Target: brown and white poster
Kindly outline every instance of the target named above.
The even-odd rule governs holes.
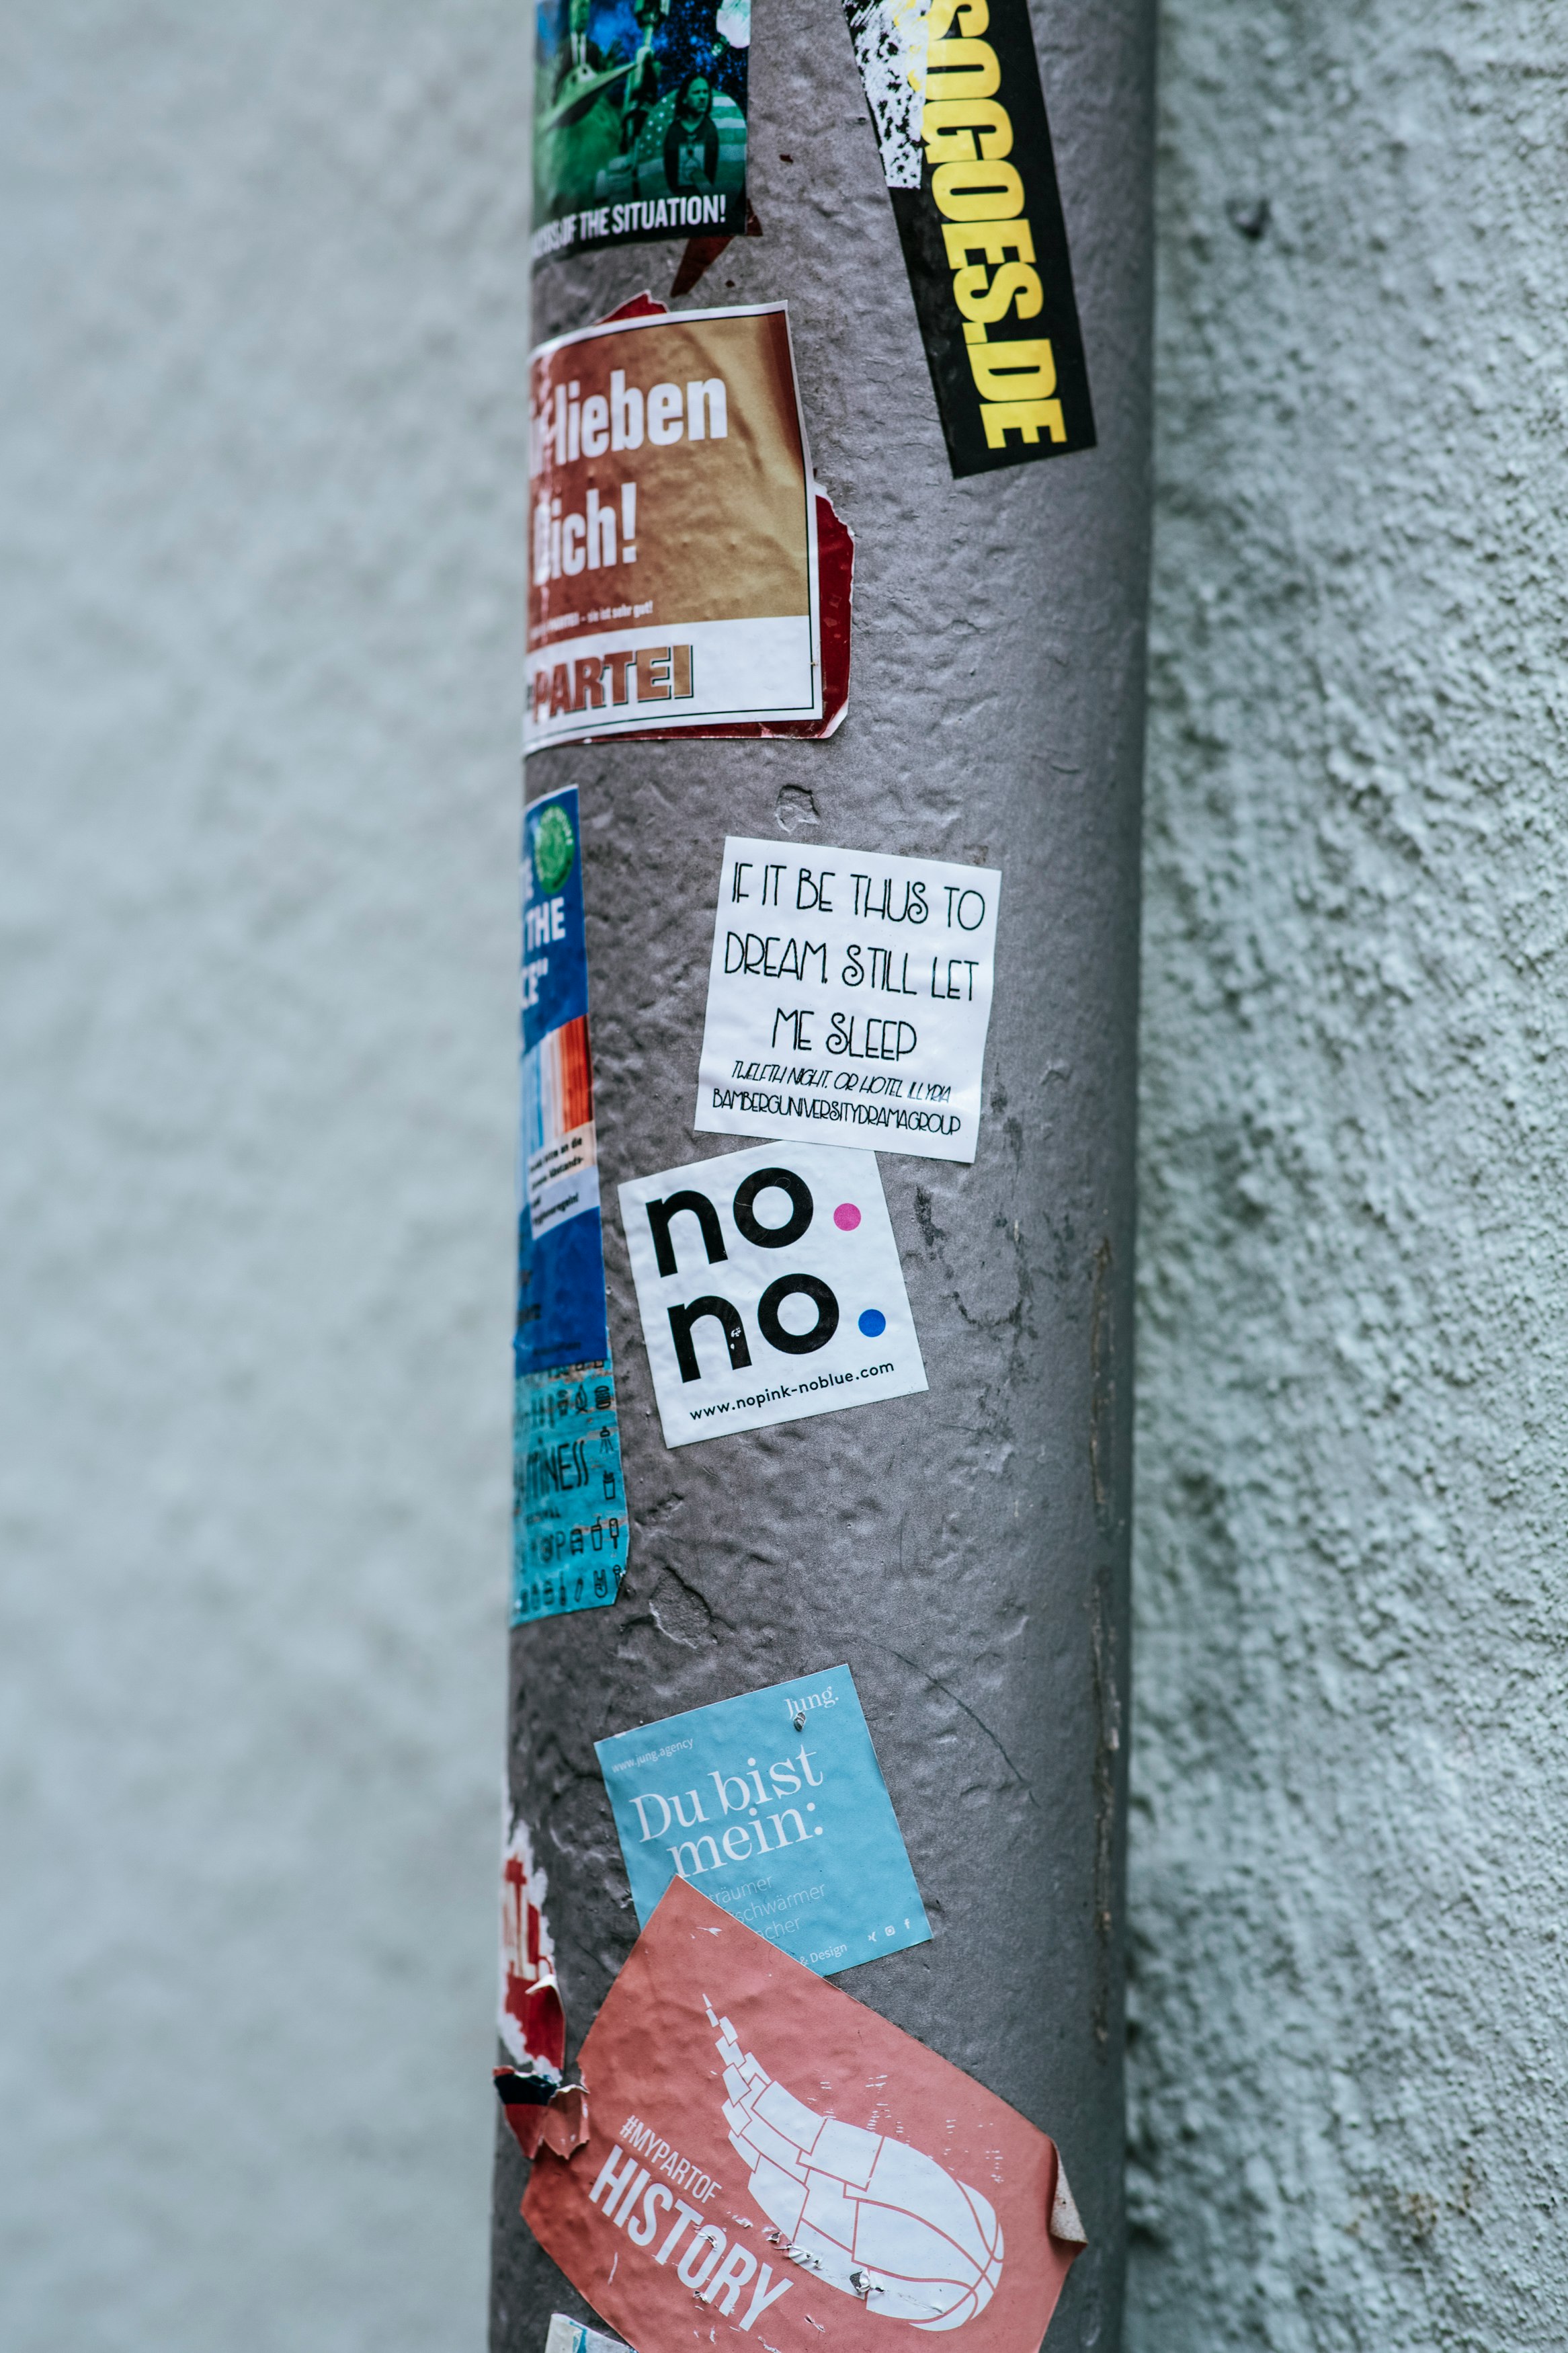
[[[816,499],[784,304],[616,317],[541,346],[532,356],[532,524],[524,748],[629,733],[820,722],[824,709]]]

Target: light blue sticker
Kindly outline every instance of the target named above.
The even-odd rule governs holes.
[[[596,1744],[639,1919],[645,1926],[667,1887],[677,1874],[820,1976],[929,1940],[931,1931],[849,1669],[840,1666],[632,1730]]]
[[[514,1562],[511,1622],[515,1625],[572,1610],[608,1606],[616,1597],[627,1557],[628,1531],[612,1366],[607,1361],[561,1372],[525,1374],[516,1379],[514,1414]]]

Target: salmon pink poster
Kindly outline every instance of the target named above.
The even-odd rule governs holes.
[[[677,1881],[667,1892],[602,2008],[580,2055],[589,2114],[588,2140],[566,2160],[541,2152],[521,2210],[536,2238],[593,2307],[641,2353],[679,2353],[746,2341],[780,2353],[894,2353],[936,2333],[961,2338],[966,2353],[1037,2353],[1083,2236],[1052,2140],[979,2084]]]

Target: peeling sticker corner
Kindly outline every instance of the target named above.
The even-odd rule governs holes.
[[[513,1815],[503,1852],[500,1893],[500,1975],[498,2024],[499,2038],[522,2076],[535,2076],[551,2091],[559,2086],[564,2064],[565,2028],[563,2007],[555,1973],[553,1946],[544,1911],[547,1875],[534,1864],[528,1826],[519,1815]]]
[[[494,2070],[494,2081],[506,2120],[524,2156],[532,2161],[544,2147],[564,2160],[587,2143],[589,2131],[587,2094],[585,2085],[553,2085],[542,2076],[504,2068]]]
[[[1076,2248],[1087,2247],[1088,2240],[1058,2154],[1057,2163],[1057,2178],[1048,2222],[1048,2232],[1052,2239]]]

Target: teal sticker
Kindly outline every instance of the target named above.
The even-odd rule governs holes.
[[[931,1930],[849,1669],[841,1666],[634,1729],[596,1744],[640,1924],[646,1926],[665,1890],[678,1875],[819,1976],[929,1940]]]
[[[608,1606],[616,1598],[627,1558],[628,1529],[612,1366],[606,1362],[560,1372],[525,1374],[516,1379],[514,1419],[514,1565],[511,1622],[515,1625],[569,1611]]]

